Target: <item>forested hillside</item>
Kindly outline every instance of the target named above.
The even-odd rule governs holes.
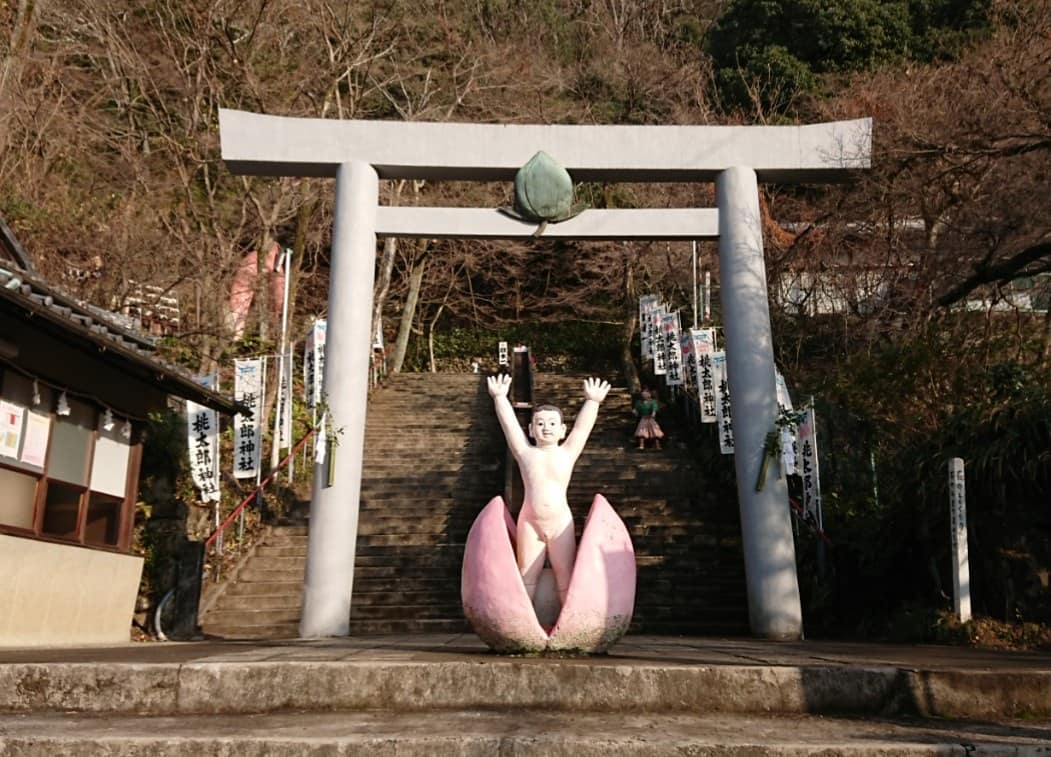
[[[191,370],[204,370],[273,346],[278,323],[262,278],[247,331],[236,339],[228,312],[231,281],[248,252],[292,247],[294,332],[325,310],[332,190],[329,180],[235,178],[219,160],[217,108],[322,118],[624,124],[800,123],[871,116],[874,120],[873,168],[844,186],[762,188],[777,357],[795,392],[816,397],[835,449],[827,471],[826,526],[839,546],[834,575],[807,599],[829,628],[871,623],[909,607],[938,608],[948,591],[944,460],[958,454],[967,460],[972,497],[974,594],[978,611],[1010,619],[1051,619],[1051,389],[1051,159],[1051,3],[1039,0],[426,0],[0,0],[0,211],[47,278],[93,304],[120,309],[150,285],[179,303],[168,347]],[[424,369],[458,350],[473,353],[492,333],[545,335],[579,354],[604,344],[603,358],[631,348],[638,294],[656,292],[685,309],[690,305],[690,247],[654,244],[386,240],[378,252],[376,315],[395,369]],[[578,200],[594,207],[698,207],[713,203],[710,186],[578,185]],[[384,181],[381,201],[391,204],[509,206],[510,185]],[[715,249],[701,245],[701,266],[719,280]]]

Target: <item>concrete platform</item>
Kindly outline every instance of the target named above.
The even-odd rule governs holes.
[[[0,716],[0,755],[26,757],[105,755],[109,757],[199,757],[217,755],[264,755],[271,757],[358,755],[373,757],[400,755],[494,755],[522,757],[600,757],[676,755],[748,757],[822,755],[890,756],[907,755],[1051,755],[1051,728],[1045,723],[995,724],[951,721],[866,719],[791,715],[635,714],[431,711],[427,712],[273,713],[264,715],[164,717],[29,715]]]
[[[317,641],[145,643],[78,649],[0,650],[0,713],[80,712],[101,714],[204,715],[314,711],[534,710],[609,713],[647,713],[914,716],[996,721],[1018,718],[1051,719],[1051,654],[986,651],[951,647],[815,642],[781,643],[747,639],[629,636],[605,656],[582,658],[529,658],[492,655],[473,634],[374,636]]]

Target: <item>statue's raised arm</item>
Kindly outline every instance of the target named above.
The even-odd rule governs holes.
[[[596,378],[588,378],[584,383],[584,391],[585,401],[575,420],[574,425],[564,444],[563,448],[576,459],[582,452],[596,421],[600,404],[606,397],[611,387],[607,381]]]
[[[489,395],[493,398],[495,411],[509,448],[516,459],[519,459],[521,455],[530,445],[516,418],[508,397],[511,384],[511,377],[505,373],[487,378],[487,386]]]

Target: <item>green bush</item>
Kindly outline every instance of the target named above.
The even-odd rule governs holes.
[[[709,33],[706,46],[713,59],[717,85],[726,108],[753,108],[757,94],[767,112],[786,112],[801,94],[814,91],[820,76],[825,74],[867,70],[906,59],[924,61],[952,57],[964,46],[989,30],[992,16],[991,0],[733,0]]]
[[[1009,360],[982,366],[955,333],[944,325],[907,342],[886,344],[866,354],[855,354],[841,366],[821,366],[818,413],[825,528],[832,540],[827,573],[819,578],[809,544],[800,545],[802,584],[808,596],[811,625],[827,632],[903,636],[910,625],[927,625],[929,612],[943,610],[952,597],[947,461],[954,456],[965,460],[972,601],[975,613],[1007,622],[1051,622],[1051,595],[1045,583],[1051,563],[1051,511],[1047,506],[1047,492],[1051,490],[1051,392],[1043,369]],[[994,347],[990,354],[1010,354]]]
[[[564,368],[584,370],[606,366],[617,361],[619,354],[620,325],[614,324],[599,324],[586,322],[532,323],[511,324],[499,331],[488,331],[457,327],[434,333],[434,353],[439,369],[468,370],[471,362],[478,359],[483,365],[496,364],[499,341],[505,341],[512,347],[519,342],[528,345],[539,369],[543,371]],[[405,367],[406,371],[422,371],[427,369],[426,340],[417,340],[415,352],[408,357]]]

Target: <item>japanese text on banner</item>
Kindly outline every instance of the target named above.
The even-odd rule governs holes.
[[[313,324],[307,336],[304,349],[303,377],[304,381],[304,391],[307,407],[312,409],[317,407],[322,400],[327,321],[323,319],[317,319]]]
[[[250,412],[238,413],[234,415],[234,469],[233,474],[235,478],[255,478],[260,471],[261,447],[260,409],[262,398],[262,358],[240,359],[235,361],[235,373],[234,398]]]
[[[797,463],[797,470],[802,478],[804,519],[813,526],[819,529],[823,529],[821,507],[821,500],[816,429],[816,419],[813,408],[809,407],[806,412],[798,430],[799,455],[800,459]],[[801,461],[801,471],[798,468]]]
[[[731,398],[727,376],[725,352],[719,351],[712,355],[713,372],[716,389],[716,400],[721,454],[734,454],[734,445]]]
[[[696,357],[694,350],[694,341],[690,332],[686,331],[680,335],[680,344],[683,360],[683,373],[685,384],[695,391],[699,386],[699,375]]]
[[[787,425],[782,427],[780,432],[781,462],[782,474],[787,475],[795,475],[797,471],[798,442],[796,428]],[[776,380],[776,387],[777,401],[781,412],[792,411],[793,407],[786,380],[781,372],[777,371],[775,376]]]
[[[666,350],[664,344],[664,334],[662,326],[664,311],[663,306],[659,304],[656,308],[650,311],[649,324],[651,336],[651,345],[652,357],[654,362],[653,371],[655,375],[666,375]]]
[[[698,397],[701,413],[701,419],[703,423],[715,423],[717,419],[716,390],[715,377],[712,357],[715,351],[715,329],[691,329],[690,334],[693,345],[694,358],[697,364],[698,384]]]
[[[653,356],[653,350],[652,317],[651,313],[658,305],[658,296],[653,294],[648,294],[640,296],[639,307],[639,323],[641,354],[643,360],[651,359]]]
[[[663,333],[663,344],[665,350],[666,382],[668,386],[680,386],[683,382],[682,355],[679,336],[680,330],[679,313],[676,311],[671,313],[667,313],[662,316],[661,326]]]
[[[220,502],[219,472],[218,417],[216,411],[187,400],[187,425],[190,466],[193,482],[200,492],[200,499],[205,502]],[[197,382],[207,387],[215,386],[216,376],[198,377]]]
[[[278,449],[282,450],[290,448],[292,441],[292,396],[294,351],[290,343],[284,356],[279,359],[279,381],[278,385],[279,397],[277,405],[280,411],[279,420],[277,424],[278,438]]]

